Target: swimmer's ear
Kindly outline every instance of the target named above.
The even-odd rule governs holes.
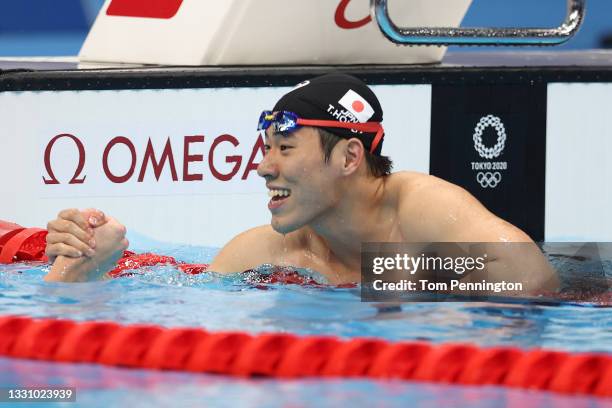
[[[348,140],[343,149],[344,161],[343,171],[346,175],[354,173],[359,167],[363,161],[365,157],[365,152],[364,147],[362,143],[358,138],[352,138]]]

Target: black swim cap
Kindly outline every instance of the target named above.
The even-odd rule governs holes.
[[[303,119],[330,120],[356,123],[373,122],[383,122],[383,112],[380,104],[375,94],[364,82],[352,76],[344,74],[327,74],[298,84],[295,88],[283,96],[274,106],[273,111],[288,111],[293,112]],[[329,132],[346,139],[356,137],[362,141],[365,147],[369,152],[376,133],[356,133],[349,129],[329,127],[321,127]],[[382,147],[383,137],[375,148],[374,155],[380,155]]]

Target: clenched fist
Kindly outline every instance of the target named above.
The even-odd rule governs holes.
[[[115,219],[105,215],[99,210],[91,209],[80,211],[73,208],[59,212],[58,218],[48,223],[48,230],[46,254],[54,262],[49,273],[44,279],[48,281],[77,282],[93,281],[103,279],[108,271],[112,270],[115,264],[129,244],[125,237],[126,228]]]

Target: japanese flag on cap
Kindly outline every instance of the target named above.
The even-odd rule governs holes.
[[[362,123],[367,122],[374,114],[374,110],[370,104],[362,97],[356,92],[351,89],[349,89],[343,97],[339,101],[340,105],[352,113],[357,120]]]
[[[279,111],[283,110],[293,112],[303,119],[338,121],[345,121],[363,123],[372,122],[383,123],[383,111],[377,97],[365,82],[355,77],[340,73],[332,73],[313,78],[300,84],[283,96],[274,106],[273,111]],[[351,129],[332,127],[322,127],[327,131],[340,137],[348,139],[357,137],[361,139],[366,149],[370,150],[378,134],[374,132],[355,132]],[[384,137],[379,139],[375,146],[374,155],[381,155]]]

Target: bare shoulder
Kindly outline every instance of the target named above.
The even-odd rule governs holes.
[[[396,188],[401,190],[402,195],[413,193],[424,193],[449,189],[454,190],[465,190],[458,186],[435,176],[423,173],[412,171],[400,171],[390,175],[387,182],[391,188]]]
[[[403,171],[390,175],[387,184],[389,190],[397,193],[397,203],[401,211],[418,212],[425,210],[434,210],[440,206],[432,206],[433,203],[445,200],[449,200],[454,203],[458,201],[466,201],[472,204],[480,204],[471,194],[461,187],[434,176],[417,172]]]
[[[437,177],[427,174],[414,171],[401,171],[393,173],[388,177],[387,182],[388,186],[393,189],[400,189],[403,194],[413,192],[424,188],[446,184],[451,186],[453,185]]]
[[[522,231],[491,213],[483,204],[464,188],[434,176],[420,173],[403,172],[398,174],[397,182],[399,186],[398,209],[404,232],[418,240],[429,241],[462,241],[469,242],[474,241],[493,242],[501,240],[506,241],[530,241],[529,237]]]
[[[283,242],[283,236],[273,230],[270,225],[264,225],[258,227],[252,228],[237,235],[224,246],[217,255],[209,267],[210,270],[220,273],[228,273],[239,272],[256,267],[265,263],[272,263],[274,260],[274,253]]]

